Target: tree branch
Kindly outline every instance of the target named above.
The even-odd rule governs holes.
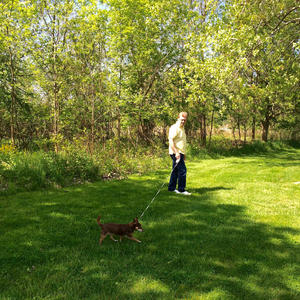
[[[281,19],[277,25],[275,27],[272,32],[272,36],[277,30],[279,30],[280,25],[282,24],[286,17],[292,13],[294,11],[300,8],[300,6],[296,6],[292,8],[287,12],[286,13]]]

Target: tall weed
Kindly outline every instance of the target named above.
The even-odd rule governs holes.
[[[25,190],[27,191],[45,188],[53,187],[57,188],[65,186],[104,179],[116,178],[121,179],[132,173],[142,174],[151,171],[169,167],[170,161],[167,148],[162,145],[152,145],[148,147],[140,146],[136,148],[125,143],[111,141],[103,147],[98,147],[92,155],[74,147],[70,147],[59,153],[41,151],[35,152],[18,152],[16,149],[7,147],[0,147],[0,166],[0,194],[7,194]],[[187,155],[192,158],[215,158],[234,155],[237,156],[243,155],[260,154],[271,152],[279,152],[292,146],[284,142],[270,142],[266,143],[259,141],[250,143],[235,145],[232,140],[221,137],[214,137],[211,142],[207,147],[203,147],[195,140],[189,144]]]
[[[244,143],[240,141],[236,142],[230,139],[220,136],[216,136],[212,138],[211,143],[205,146],[201,146],[200,142],[196,140],[192,141],[188,148],[188,152],[192,157],[203,158],[215,158],[227,156],[254,155],[252,154],[263,154],[273,152],[279,152],[292,147],[296,148],[298,146],[296,144],[292,144],[287,141],[273,141],[265,142],[258,140],[253,141]]]
[[[164,163],[165,157],[163,148],[156,152],[152,149],[137,150],[123,146],[118,148],[112,145],[103,149],[99,149],[92,155],[80,150],[72,148],[66,149],[58,154],[51,152],[37,151],[39,152],[28,152],[4,151],[0,152],[0,194],[9,194],[25,190],[27,191],[39,189],[53,187],[57,188],[65,186],[103,179],[118,178],[123,178],[132,173],[142,173],[161,167]]]

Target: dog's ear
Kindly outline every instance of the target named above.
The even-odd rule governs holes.
[[[138,222],[138,218],[137,217],[133,220],[136,224]]]

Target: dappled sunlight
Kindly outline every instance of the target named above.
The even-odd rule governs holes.
[[[135,294],[139,294],[151,292],[155,294],[156,293],[167,293],[171,290],[165,284],[158,280],[154,280],[150,278],[144,277],[135,281],[132,287],[129,289],[130,293]]]
[[[213,291],[205,292],[191,292],[186,294],[188,295],[184,298],[191,300],[208,300],[223,299],[227,299],[230,295],[223,290],[221,289],[214,289]]]
[[[58,205],[58,203],[52,202],[44,202],[46,203],[41,203],[38,205],[43,206],[54,206]]]
[[[31,241],[27,241],[23,244],[26,246],[31,247],[33,246],[33,242]]]
[[[153,196],[156,188],[162,184],[162,179],[154,176],[140,177],[133,176],[123,181],[100,182],[53,192],[22,194],[20,198],[12,196],[9,209],[11,217],[2,216],[7,231],[0,237],[0,241],[4,246],[1,253],[0,262],[5,261],[6,267],[15,270],[15,277],[9,277],[8,282],[17,282],[19,287],[26,279],[33,287],[36,282],[45,282],[45,286],[62,287],[61,296],[66,289],[70,294],[77,292],[84,298],[123,299],[246,299],[275,299],[284,298],[291,299],[297,295],[299,288],[296,282],[299,247],[300,230],[290,222],[296,220],[297,202],[287,193],[288,202],[283,199],[283,206],[269,192],[278,190],[273,183],[267,186],[266,191],[256,188],[256,173],[246,176],[238,170],[240,177],[234,176],[233,182],[225,183],[221,180],[214,181],[197,175],[203,168],[203,164],[197,164],[194,170],[190,168],[192,197],[185,197],[163,190],[154,201],[140,221],[145,232],[133,234],[143,243],[139,244],[127,239],[116,243],[107,238],[99,247],[100,229],[95,219],[100,214],[105,222],[128,223],[142,212]],[[212,161],[212,178],[216,179],[215,162]],[[27,203],[19,210],[20,202]],[[211,171],[208,164],[206,172]],[[283,223],[278,223],[279,216]]]
[[[51,212],[49,215],[52,217],[59,218],[63,218],[68,220],[72,220],[74,217],[72,215],[68,215],[57,212]]]
[[[208,288],[213,290],[221,284],[225,295],[233,294],[237,297],[241,293],[248,297],[260,298],[277,294],[273,291],[279,286],[283,294],[292,292],[284,282],[283,277],[278,269],[293,260],[296,248],[292,252],[288,250],[294,248],[284,232],[279,233],[276,229],[266,224],[254,222],[245,215],[245,207],[233,205],[213,205],[209,206],[201,204],[197,212],[186,214],[182,219],[180,214],[168,218],[167,222],[158,222],[156,226],[151,226],[151,231],[158,231],[161,235],[160,241],[151,240],[157,246],[155,250],[168,257],[164,266],[171,272],[179,268],[187,277],[191,268],[198,275],[193,279],[198,282],[196,290],[202,291]],[[205,207],[205,213],[201,213],[201,206]],[[161,245],[168,248],[164,250],[160,248]],[[152,245],[148,252],[154,251]],[[293,248],[286,248],[287,243]],[[176,255],[173,249],[178,249]],[[205,255],[205,260],[200,256]],[[207,282],[203,286],[202,282]],[[174,260],[170,259],[172,255]]]

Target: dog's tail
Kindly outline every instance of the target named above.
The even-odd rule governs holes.
[[[98,225],[102,228],[102,223],[101,225],[100,220],[101,216],[98,216],[97,221]]]

